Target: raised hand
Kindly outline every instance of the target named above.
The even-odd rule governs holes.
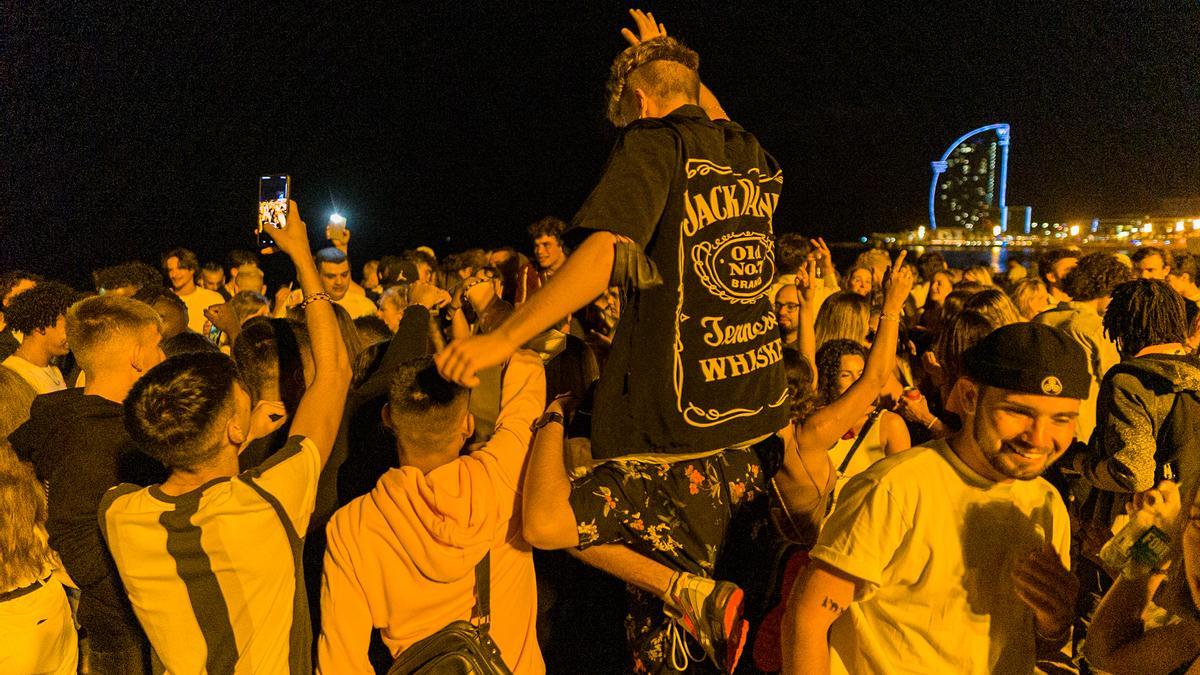
[[[476,373],[485,368],[503,363],[513,354],[519,345],[511,344],[498,331],[455,340],[433,358],[442,378],[466,387],[476,387],[480,381]]]
[[[410,288],[410,302],[413,304],[419,304],[424,306],[431,310],[439,309],[451,303],[451,298],[448,292],[433,285],[425,282],[415,281]]]
[[[271,254],[277,250],[285,253],[294,259],[298,256],[311,256],[306,224],[301,220],[297,205],[293,200],[289,200],[287,218],[284,228],[275,229],[271,228],[270,233],[276,245],[261,250],[264,255]]]
[[[903,264],[908,251],[901,251],[888,271],[883,282],[884,290],[883,310],[885,314],[898,314],[902,311],[906,299],[911,292],[915,280],[912,271]]]
[[[636,35],[628,28],[621,28],[621,34],[631,46],[647,40],[666,36],[667,32],[663,24],[657,23],[652,13],[648,13],[637,9],[630,9],[629,13],[632,18],[638,31]]]
[[[817,261],[813,260],[806,260],[797,271],[795,284],[797,289],[801,305],[815,308],[818,281],[817,276]]]

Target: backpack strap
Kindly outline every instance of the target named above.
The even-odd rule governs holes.
[[[839,478],[843,477],[851,462],[853,457],[867,435],[867,434],[883,411],[883,407],[875,407],[869,414],[867,419],[863,425],[844,459],[837,468],[837,474]]]
[[[477,626],[485,635],[488,631],[490,626],[490,549],[475,567],[475,588],[476,602],[472,612],[472,618],[478,621]]]

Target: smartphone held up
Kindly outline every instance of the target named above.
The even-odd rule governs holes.
[[[281,229],[286,225],[288,210],[288,202],[291,197],[290,184],[290,175],[265,175],[260,177],[259,216],[256,232],[259,248],[268,248],[274,246],[274,241],[270,233],[270,228]]]

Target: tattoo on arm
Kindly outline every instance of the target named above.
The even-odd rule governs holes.
[[[835,614],[840,614],[845,611],[846,608],[842,606],[828,596],[825,596],[821,602],[821,606],[826,609]]]

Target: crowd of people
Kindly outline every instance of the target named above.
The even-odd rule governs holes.
[[[636,9],[609,81],[609,119],[623,130],[601,178],[570,224],[549,216],[530,225],[526,245],[445,255],[425,246],[351,266],[350,232],[339,222],[316,253],[294,201],[270,249],[203,264],[186,248],[97,270],[86,293],[25,270],[0,275],[0,673],[410,673],[454,622],[466,622],[492,663],[477,672],[1200,673],[1200,439],[1200,256],[1151,246],[1124,254],[1047,248],[1032,266],[951,268],[940,253],[868,250],[842,270],[822,238],[772,230],[783,179],[778,164],[699,81],[697,55]],[[265,278],[260,254],[290,258],[292,278]]]

